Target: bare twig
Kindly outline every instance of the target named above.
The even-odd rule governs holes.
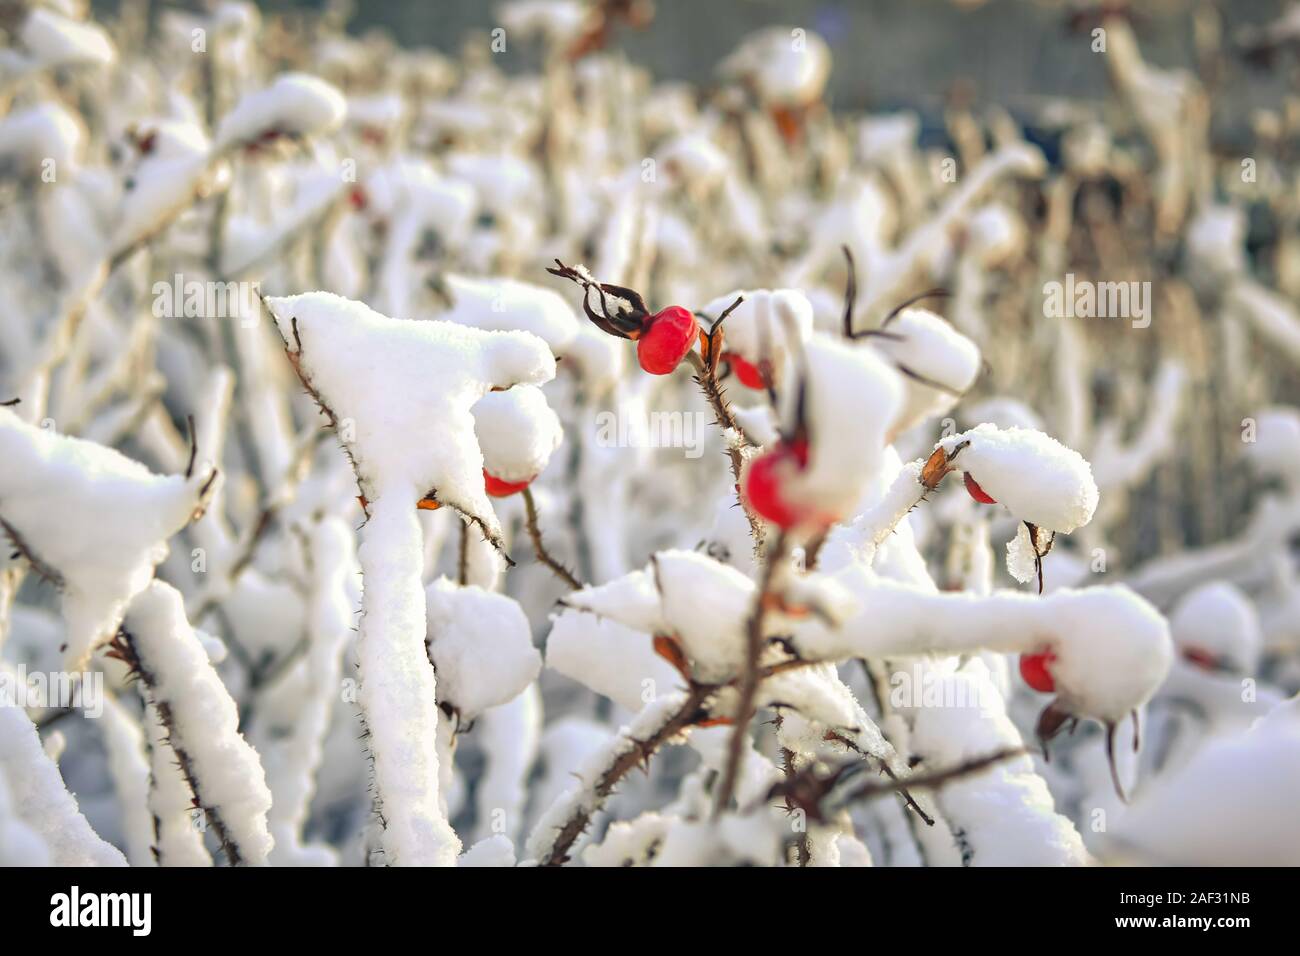
[[[934,789],[983,771],[997,764],[1026,755],[1028,751],[1024,747],[1000,749],[989,754],[974,758],[952,767],[908,776],[904,781],[893,777],[889,782],[875,782],[861,786],[847,794],[844,802],[855,802],[898,791],[904,788],[919,789],[925,788]]]
[[[894,782],[899,784],[898,791],[908,807],[921,817],[927,826],[934,826],[935,820],[921,808],[912,796],[905,783],[900,780],[888,763],[879,760],[881,772]],[[833,740],[860,755],[865,759],[868,755],[853,741],[841,734],[832,730],[825,735],[828,740]]]
[[[782,531],[777,536],[767,557],[761,581],[746,632],[746,662],[738,693],[739,698],[734,717],[735,723],[731,737],[723,776],[715,797],[714,812],[715,819],[723,813],[732,801],[744,752],[750,722],[753,716],[758,688],[762,678],[760,659],[764,645],[763,632],[767,612],[772,603],[769,599],[778,572],[785,559],[787,544],[786,536]]]
[[[573,590],[580,590],[583,586],[576,576],[548,552],[543,541],[534,497],[531,488],[525,487],[522,491],[526,514],[526,526],[536,554],[537,558]]]
[[[657,749],[685,730],[709,718],[708,699],[717,689],[706,685],[693,685],[685,695],[682,705],[654,730],[643,738],[629,737],[627,747],[619,749],[618,754],[598,776],[591,789],[591,799],[574,800],[570,814],[557,829],[557,836],[539,862],[541,866],[560,866],[569,859],[568,852],[590,823],[592,818],[627,773],[637,766],[645,766]]]
[[[937,788],[983,771],[999,763],[1025,755],[1028,750],[1021,747],[1001,749],[948,768],[910,775],[904,780],[891,775],[887,781],[875,781],[847,790],[841,789],[846,780],[864,766],[858,760],[841,764],[826,772],[818,772],[816,763],[811,763],[804,769],[773,785],[766,796],[764,802],[780,799],[793,808],[803,810],[809,820],[825,821],[831,812],[848,804],[910,789]],[[841,790],[841,794],[831,801],[831,793]]]
[[[175,740],[174,720],[170,703],[159,698],[156,692],[157,679],[142,663],[131,635],[123,626],[110,645],[108,656],[120,661],[127,666],[132,676],[140,681],[146,701],[153,705],[166,732],[165,740],[176,755],[179,768],[194,796],[196,805],[202,810],[231,866],[240,866],[244,861],[239,846],[231,836],[215,806],[206,801],[195,773],[191,757]]]

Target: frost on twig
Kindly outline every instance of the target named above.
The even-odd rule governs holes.
[[[110,654],[122,660],[141,684],[142,692],[166,731],[166,743],[175,756],[184,777],[231,865],[265,865],[273,845],[266,818],[272,802],[259,756],[240,733],[237,707],[207,658],[208,654],[185,618],[182,596],[167,584],[155,581],[133,601]]]

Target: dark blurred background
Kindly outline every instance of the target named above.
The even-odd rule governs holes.
[[[1090,49],[1087,32],[1070,32],[1067,5],[1061,0],[989,0],[974,6],[945,0],[656,0],[656,18],[647,30],[620,29],[616,45],[659,76],[707,83],[715,66],[749,30],[777,23],[803,27],[820,33],[831,46],[835,61],[829,89],[832,105],[843,110],[902,105],[933,109],[956,81],[968,81],[977,100],[1020,109],[1045,96],[1102,98],[1107,91],[1104,66]],[[469,31],[491,29],[498,4],[489,0],[355,0],[351,29],[385,28],[403,44],[456,51]],[[1286,6],[1283,0],[1138,0],[1133,3],[1144,56],[1159,67],[1192,67],[1196,61],[1191,11],[1206,5],[1220,10],[1228,37],[1240,26],[1274,20]],[[1246,107],[1276,100],[1275,79],[1251,75],[1224,77],[1232,100]],[[502,59],[504,63],[524,69],[536,65],[535,49],[514,43]],[[325,0],[264,0],[259,4],[266,13],[303,6],[320,7]],[[95,4],[115,8],[116,0]]]

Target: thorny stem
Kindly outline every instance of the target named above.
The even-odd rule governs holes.
[[[762,676],[760,662],[764,643],[763,634],[766,615],[769,607],[773,603],[770,598],[775,579],[786,557],[787,539],[784,532],[779,532],[766,559],[758,592],[746,631],[746,661],[738,693],[739,699],[734,715],[734,728],[730,740],[724,774],[715,797],[714,818],[719,818],[732,801],[745,748],[749,725],[753,715],[755,701]]]
[[[56,588],[61,589],[64,584],[64,580],[58,570],[47,564],[34,552],[22,537],[16,528],[0,517],[0,528],[11,543],[15,551],[15,555],[20,556],[25,559],[33,571],[42,579],[53,584]]]
[[[719,426],[735,436],[740,443],[748,445],[749,441],[736,420],[714,369],[709,366],[697,352],[691,351],[686,355],[695,372],[694,377],[715,414]],[[744,460],[740,446],[727,439],[727,452],[735,484],[739,490]],[[761,523],[745,504],[743,496],[736,492],[750,524],[752,538],[757,546],[761,546],[763,536]]]
[[[900,780],[889,765],[884,761],[879,761],[881,772],[898,785],[898,791],[908,807],[921,817],[927,826],[934,826],[936,821],[919,806],[907,788],[911,783],[910,777],[905,781]],[[832,730],[827,733],[827,738],[832,739],[861,756],[865,759],[868,755],[850,739]]]
[[[525,487],[522,491],[526,514],[526,526],[536,554],[537,558],[573,590],[580,590],[583,586],[576,576],[548,552],[543,541],[535,500],[531,488]]]
[[[216,807],[205,801],[189,754],[176,742],[172,710],[169,701],[159,699],[156,690],[156,678],[142,663],[131,634],[123,626],[115,637],[110,655],[122,661],[140,681],[144,691],[141,695],[153,706],[166,733],[165,740],[177,757],[177,764],[191,791],[198,807],[202,810],[231,866],[240,866],[244,861],[238,845],[231,837]]]
[[[904,781],[892,778],[886,782],[876,781],[845,791],[832,802],[828,799],[847,777],[863,766],[857,762],[843,764],[825,773],[818,773],[816,761],[800,771],[773,785],[762,802],[783,799],[789,805],[804,811],[808,819],[820,821],[827,819],[828,812],[851,803],[910,788],[936,788],[983,771],[1001,762],[1023,756],[1028,752],[1024,747],[1000,749],[947,768],[911,775]]]
[[[733,430],[744,439],[743,433],[733,414],[729,404],[726,400],[715,372],[708,367],[699,353],[692,350],[686,354],[696,374],[695,378],[718,418],[718,423],[721,427]]]
[[[558,835],[539,865],[549,867],[562,865],[569,859],[568,852],[590,823],[592,817],[626,774],[638,765],[647,765],[650,758],[661,746],[685,730],[707,719],[709,713],[705,703],[716,690],[715,686],[692,685],[681,707],[676,711],[657,729],[643,739],[629,738],[631,746],[624,750],[601,772],[592,789],[595,800],[588,805],[585,801],[576,802],[572,813],[558,829]]]
[[[800,831],[796,841],[796,861],[799,867],[807,867],[811,862],[811,849],[809,835],[806,828]],[[795,751],[787,747],[782,747],[780,751],[781,761],[781,770],[787,780],[794,777],[797,772],[794,765],[796,757]],[[795,812],[798,808],[787,799],[785,809],[788,814]],[[773,721],[773,725],[779,730],[783,719],[779,712]]]
[[[845,802],[853,802],[869,799],[887,793],[899,791],[907,787],[915,789],[927,788],[934,789],[965,777],[979,773],[999,763],[1026,755],[1028,751],[1024,747],[1000,749],[989,754],[974,758],[952,767],[911,775],[904,781],[891,777],[889,782],[876,782],[865,784],[846,795]]]

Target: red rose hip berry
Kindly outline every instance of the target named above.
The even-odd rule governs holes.
[[[754,365],[736,353],[726,351],[722,356],[729,364],[741,384],[748,388],[758,390],[766,389],[767,384],[759,367]]]
[[[983,488],[976,482],[969,472],[963,472],[965,486],[968,492],[973,499],[980,503],[989,504],[997,504],[996,500],[985,492]]]
[[[531,483],[532,478],[519,482],[507,482],[492,475],[484,469],[483,473],[485,484],[485,489],[488,495],[494,497],[506,497],[521,491]]]
[[[1056,656],[1051,651],[1035,654],[1021,654],[1019,662],[1019,668],[1021,676],[1030,687],[1039,692],[1048,693],[1055,691],[1055,681],[1049,670],[1049,665],[1056,660]]]
[[[752,510],[761,517],[785,530],[805,521],[811,514],[809,507],[790,500],[786,492],[788,480],[807,466],[808,450],[806,442],[797,442],[793,444],[780,443],[754,460],[746,473],[744,495]]]
[[[650,374],[663,375],[671,373],[695,344],[698,336],[698,323],[692,312],[679,306],[671,306],[651,316],[646,320],[637,341],[638,361],[643,370]]]

